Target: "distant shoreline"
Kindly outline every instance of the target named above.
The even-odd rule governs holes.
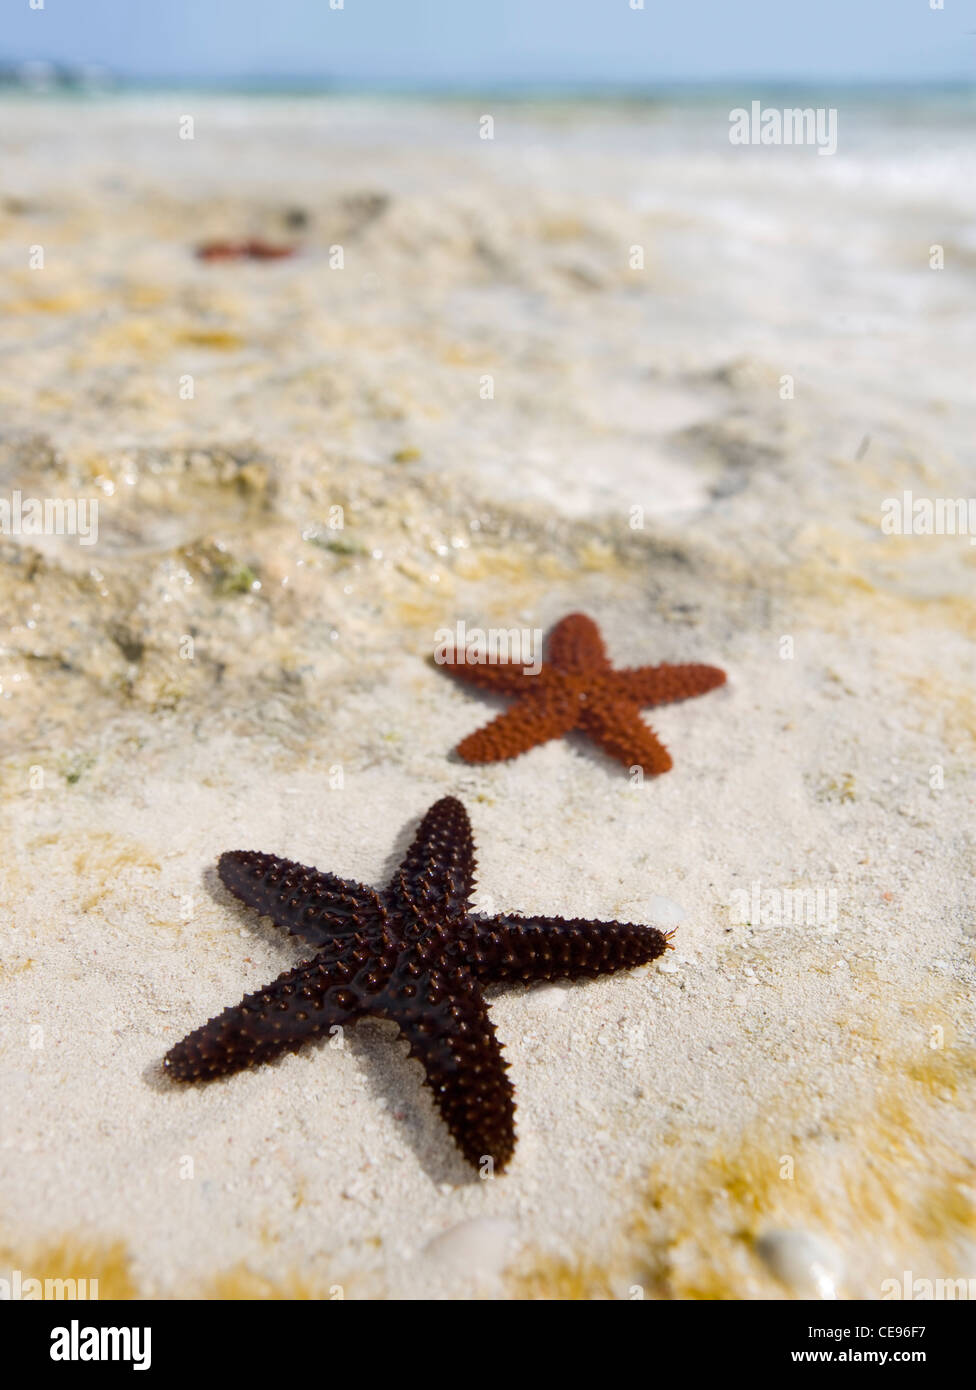
[[[967,99],[976,107],[976,84],[965,76],[943,81],[847,81],[807,79],[791,82],[761,74],[713,82],[693,81],[649,84],[497,82],[481,83],[391,83],[338,79],[241,78],[227,79],[141,79],[102,73],[97,79],[56,69],[49,78],[18,78],[16,70],[32,66],[7,62],[0,73],[0,96],[15,96],[47,101],[54,99],[88,100],[110,98],[168,96],[187,92],[199,97],[292,98],[355,98],[439,102],[490,100],[539,105],[563,103],[605,103],[628,106],[738,102],[744,91],[765,100],[841,96],[848,100],[869,102]]]

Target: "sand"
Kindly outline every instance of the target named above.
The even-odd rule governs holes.
[[[2,870],[0,1272],[99,1278],[102,1297],[882,1297],[890,1280],[974,1277],[973,794],[976,549],[966,536],[885,535],[880,523],[886,497],[968,497],[973,489],[971,157],[948,113],[843,109],[841,151],[731,149],[724,107],[495,107],[495,140],[481,142],[475,105],[174,98],[5,103],[0,403],[2,495],[98,499],[98,543],[67,535],[1,538]],[[213,872],[222,850],[258,848],[381,885],[427,806],[449,792],[466,802],[479,851],[477,906],[676,926],[673,952],[657,966],[589,983],[491,991],[491,1009],[517,1088],[519,1147],[509,1172],[482,1182],[456,1153],[404,1044],[376,1021],[251,1073],[187,1090],[161,1075],[162,1054],[186,1032],[297,961],[296,944],[232,900]],[[728,670],[727,687],[653,715],[675,769],[640,786],[580,740],[559,740],[508,764],[472,769],[449,751],[498,706],[446,677],[430,660],[442,626],[547,628],[574,609],[598,619],[615,664],[704,661]],[[191,254],[199,239],[245,234],[301,243],[287,262],[206,266]],[[792,889],[820,895],[821,921],[776,921]],[[946,270],[929,270],[931,244],[945,245]]]

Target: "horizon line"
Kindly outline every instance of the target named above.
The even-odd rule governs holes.
[[[971,75],[906,77],[847,77],[789,76],[755,73],[732,76],[651,78],[646,80],[611,78],[492,78],[484,81],[435,77],[424,79],[355,76],[248,73],[228,75],[151,75],[118,72],[100,64],[75,64],[35,59],[0,58],[0,89],[42,95],[78,91],[102,94],[129,90],[160,91],[196,90],[209,92],[325,95],[344,94],[454,96],[614,96],[633,99],[677,92],[724,92],[745,85],[762,85],[778,91],[847,90],[887,92],[934,91],[945,92],[976,91],[976,82]],[[25,79],[18,75],[21,69],[50,70],[51,80]]]

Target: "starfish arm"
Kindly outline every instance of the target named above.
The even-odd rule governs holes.
[[[580,705],[559,689],[544,691],[540,688],[538,697],[521,701],[499,715],[486,726],[463,739],[456,749],[459,756],[469,763],[477,764],[509,759],[568,732],[576,726],[580,717]]]
[[[627,767],[640,767],[647,776],[659,775],[670,770],[673,764],[670,754],[653,731],[643,721],[636,707],[602,702],[588,705],[583,721],[584,730],[606,754]]]
[[[564,978],[593,977],[643,965],[661,956],[668,947],[667,936],[655,928],[627,923],[502,914],[495,916],[472,915],[470,919],[476,934],[471,948],[479,980],[489,983],[549,981]]]
[[[520,694],[530,684],[537,672],[534,667],[531,671],[526,664],[509,662],[487,663],[448,659],[436,662],[443,669],[464,682],[497,694]]]
[[[272,918],[275,924],[317,946],[357,933],[378,931],[383,915],[378,895],[370,888],[272,855],[249,851],[225,852],[218,861],[218,874],[228,890],[251,907]]]
[[[548,640],[547,653],[550,663],[563,673],[574,674],[610,670],[610,665],[599,629],[592,619],[583,614],[575,613],[564,617],[553,629]]]
[[[473,886],[476,863],[472,832],[467,812],[459,800],[450,796],[439,799],[427,812],[404,859],[398,869],[387,892],[387,902],[394,912],[406,913],[412,921],[436,915],[439,919],[460,920],[466,912]]]
[[[265,988],[245,997],[238,1006],[227,1009],[177,1043],[164,1057],[164,1069],[177,1080],[185,1081],[206,1080],[235,1072],[269,1060],[285,1051],[295,1051],[308,1041],[355,1020],[367,1007],[363,992],[356,988],[355,971],[366,951],[347,947],[343,952],[323,953],[314,960],[283,974]]]
[[[703,694],[725,683],[727,674],[720,668],[702,664],[686,664],[672,665],[665,663],[658,666],[620,669],[612,673],[612,681],[615,693],[644,707],[675,702]]]
[[[421,1062],[443,1119],[466,1160],[477,1168],[489,1156],[497,1174],[508,1164],[515,1147],[514,1094],[500,1046],[485,1004],[472,976],[436,970],[406,984],[407,994],[393,986],[387,1016],[395,1022],[410,1046],[410,1055]]]

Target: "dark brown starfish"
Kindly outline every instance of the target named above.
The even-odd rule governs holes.
[[[466,1159],[476,1166],[487,1156],[499,1172],[511,1158],[515,1143],[513,1087],[481,991],[481,984],[591,977],[648,963],[668,949],[667,937],[655,928],[614,922],[472,913],[469,906],[476,864],[468,814],[457,799],[445,796],[427,811],[410,849],[387,889],[382,892],[267,854],[240,850],[221,855],[217,871],[230,892],[317,948],[316,955],[187,1036],[167,1053],[163,1064],[171,1076],[183,1081],[206,1080],[263,1062],[368,1014],[393,1020],[423,1066],[443,1118]]]
[[[666,748],[640,717],[639,708],[675,702],[704,693],[724,683],[727,677],[722,669],[703,664],[662,665],[616,670],[611,667],[598,626],[588,617],[578,613],[563,618],[551,631],[547,646],[548,660],[535,672],[522,663],[481,664],[464,659],[463,653],[441,663],[455,676],[491,692],[517,696],[516,703],[486,726],[465,738],[455,750],[468,763],[484,763],[512,758],[534,747],[578,728],[586,732],[609,756],[629,767],[640,766],[647,775],[663,774],[674,765]]]

